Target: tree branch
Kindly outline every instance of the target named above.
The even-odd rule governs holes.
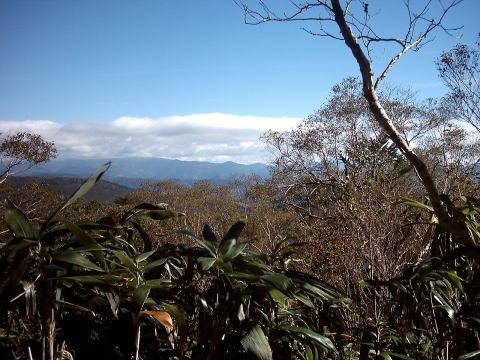
[[[372,79],[372,72],[370,63],[357,41],[355,36],[345,20],[344,13],[338,0],[331,0],[333,10],[335,15],[335,19],[346,44],[351,51],[359,66],[362,77],[364,96],[368,102],[371,111],[375,119],[380,126],[414,167],[426,190],[433,208],[441,226],[454,234],[466,245],[474,245],[468,234],[468,232],[462,224],[457,222],[449,216],[443,205],[435,183],[425,164],[415,153],[409,146],[400,134],[394,125],[378,99]]]

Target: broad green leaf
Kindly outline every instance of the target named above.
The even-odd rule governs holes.
[[[439,270],[440,273],[444,274],[449,278],[451,282],[453,282],[456,287],[461,291],[463,292],[462,281],[464,280],[458,276],[455,271],[451,270]]]
[[[184,214],[171,210],[143,210],[135,213],[135,217],[139,218],[143,218],[155,220],[164,220],[177,217],[184,216]]]
[[[208,224],[205,224],[203,228],[202,235],[204,239],[212,243],[216,243],[217,242],[217,238],[214,232]]]
[[[233,272],[233,268],[232,263],[227,261],[228,262],[223,262],[219,263],[221,269],[226,273],[231,273]]]
[[[98,242],[90,236],[83,230],[78,226],[74,224],[67,221],[63,221],[64,224],[68,229],[77,239],[83,246],[88,247],[98,247]],[[97,251],[93,253],[93,254],[97,261],[104,267],[106,267],[106,263],[105,258],[103,253]]]
[[[171,280],[167,279],[151,279],[146,281],[145,281],[144,285],[146,285],[152,288],[160,288],[171,285]]]
[[[405,360],[416,360],[408,356],[400,354],[393,352],[383,352],[383,354],[387,354],[392,356],[396,358],[404,359]],[[382,354],[382,353],[380,355],[384,356]],[[391,360],[391,357],[390,358]]]
[[[382,352],[381,351],[380,356],[386,360],[392,360],[392,359],[389,353],[387,352]]]
[[[158,304],[156,300],[151,297],[147,297],[147,298],[144,303],[144,306],[157,306]]]
[[[71,280],[89,284],[98,285],[114,284],[117,283],[124,282],[124,279],[122,277],[106,274],[98,274],[94,275],[86,275],[70,276],[60,277],[55,279],[62,281],[63,280]]]
[[[311,348],[309,345],[305,344],[304,343],[305,349],[305,359],[308,360],[314,360],[317,358],[315,358]]]
[[[306,296],[302,294],[296,294],[293,296],[307,306],[311,308],[315,308],[315,306],[308,296]]]
[[[216,257],[216,254],[217,250],[215,244],[210,243],[198,238],[192,233],[188,231],[183,230],[179,230],[178,233],[181,233],[191,237],[203,248],[207,249],[211,254],[214,257]]]
[[[268,292],[272,299],[278,303],[279,304],[283,306],[285,305],[285,301],[287,297],[282,292],[277,289],[272,287],[272,288],[269,289]]]
[[[3,259],[7,259],[12,260],[18,257],[17,253],[21,250],[30,247],[39,246],[37,241],[28,240],[21,238],[14,238],[6,244],[0,247],[0,254]]]
[[[260,326],[256,325],[240,340],[242,346],[249,355],[255,359],[262,360],[273,360],[271,348],[265,335],[263,331]]]
[[[470,319],[474,321],[479,323],[480,325],[480,318],[468,316],[469,317],[465,317],[465,319]]]
[[[35,282],[29,281],[20,281],[20,285],[21,284],[24,291],[25,303],[25,307],[27,316],[33,316],[36,314],[37,310],[36,291]],[[12,302],[12,300],[9,301]]]
[[[238,239],[240,235],[246,224],[246,220],[242,218],[242,220],[237,221],[228,231],[224,236],[222,239],[222,242],[226,240],[233,239]]]
[[[169,259],[168,257],[164,258],[163,258],[150,262],[143,267],[144,274],[152,270],[157,267],[162,265],[166,263]]]
[[[290,288],[294,285],[293,281],[288,277],[282,274],[276,273],[272,273],[274,274],[267,274],[263,275],[259,278],[270,283],[278,289],[284,293],[287,293]]]
[[[259,279],[259,275],[252,274],[246,273],[235,272],[228,275],[232,278],[235,279],[251,281],[255,281]]]
[[[58,299],[59,300],[55,300],[56,303],[64,306],[72,308],[79,311],[87,312],[95,316],[95,312],[94,311],[83,306],[66,301]]]
[[[331,340],[327,337],[323,335],[317,333],[308,328],[302,327],[291,326],[287,325],[284,325],[280,328],[285,330],[302,334],[313,340],[314,340],[319,343],[322,347],[328,350],[335,351],[337,350]]]
[[[99,181],[102,176],[108,169],[111,165],[111,162],[107,162],[96,169],[92,175],[72,194],[68,200],[51,214],[42,226],[42,229],[46,228],[46,227],[54,217],[57,213],[64,209],[76,201],[81,197],[91,190],[92,187]]]
[[[331,300],[338,300],[338,296],[334,292],[329,289],[323,288],[318,287],[320,286],[315,286],[308,283],[302,283],[301,285],[304,289],[308,290],[314,294],[319,296],[324,299]]]
[[[112,252],[116,258],[120,261],[121,265],[122,265],[128,269],[134,274],[137,272],[137,267],[134,261],[127,255],[123,251],[119,250],[113,250]]]
[[[119,308],[120,300],[120,296],[114,292],[106,291],[104,294],[104,295],[108,302],[112,311],[112,313],[117,319],[117,316]]]
[[[152,250],[138,255],[135,258],[135,262],[139,263],[143,261],[148,259],[156,250]]]
[[[241,321],[245,320],[245,316],[243,304],[241,302],[238,308],[237,315],[238,320]]]
[[[4,214],[5,220],[9,228],[12,232],[15,237],[22,238],[27,238],[31,239],[34,238],[34,231],[28,219],[10,200],[6,199],[4,203],[5,209]]]
[[[139,312],[141,311],[144,304],[150,292],[151,288],[150,286],[146,285],[141,285],[137,287],[133,293],[133,301],[135,308],[136,311]]]
[[[250,242],[251,241],[244,241],[240,243],[234,243],[233,247],[230,248],[223,256],[223,260],[226,261],[230,261],[238,256],[238,255],[242,253],[245,248]]]
[[[85,256],[80,252],[74,251],[65,251],[60,254],[54,257],[54,261],[58,261],[71,264],[81,266],[90,269],[98,271],[102,271],[104,270],[91,261]]]
[[[94,246],[98,245],[96,241],[92,238],[84,231],[81,228],[74,224],[67,221],[63,221],[63,222],[66,227],[79,241],[83,246]]]
[[[133,208],[132,210],[136,209],[145,210],[166,210],[168,206],[167,204],[163,203],[154,204],[146,203],[141,203]]]
[[[447,305],[435,305],[434,308],[440,308],[446,311],[448,315],[448,317],[452,320],[454,320],[455,316],[455,311],[451,306]]]
[[[222,240],[219,247],[218,252],[218,257],[223,261],[228,261],[229,259],[226,255],[232,250],[236,243],[236,240],[232,238],[233,239],[230,239]]]
[[[206,271],[208,270],[212,267],[216,260],[216,258],[208,257],[198,257],[197,260],[200,265],[202,270]]]
[[[15,264],[16,266],[7,273],[6,279],[2,279],[0,282],[0,295],[5,285],[9,285],[10,288],[14,289],[18,287],[24,277],[24,275],[27,270],[27,264],[30,264],[31,258],[27,253],[24,257],[20,259],[16,259],[17,263]]]
[[[123,216],[120,222],[124,223],[129,219],[132,217],[136,217],[139,218],[143,216],[144,216],[145,212],[159,210],[166,210],[168,205],[163,203],[155,204],[145,203],[141,203],[130,210]]]
[[[406,198],[400,198],[399,200],[394,203],[399,204],[404,204],[410,206],[428,210],[431,212],[433,212],[433,208],[432,207],[414,200]]]
[[[150,235],[145,231],[140,223],[133,221],[130,220],[130,222],[135,228],[138,232],[143,241],[144,245],[144,249],[145,251],[149,251],[153,250],[153,244],[151,240]]]
[[[480,355],[480,350],[476,350],[476,351],[464,354],[459,357],[458,360],[462,360],[474,358]]]

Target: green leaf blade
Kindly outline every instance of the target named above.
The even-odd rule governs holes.
[[[245,351],[251,356],[255,359],[262,360],[273,360],[272,351],[267,339],[263,331],[260,326],[256,325],[240,340],[241,344]]]
[[[4,203],[5,207],[4,217],[7,224],[9,228],[12,232],[15,237],[31,239],[34,238],[34,231],[28,219],[23,212],[18,209],[10,200],[6,199]]]

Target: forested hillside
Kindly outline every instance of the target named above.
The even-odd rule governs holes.
[[[196,161],[185,161],[157,158],[126,158],[104,159],[57,159],[30,169],[24,174],[33,176],[50,177],[65,177],[86,178],[99,164],[113,160],[111,169],[104,179],[128,187],[138,187],[143,181],[162,180],[175,180],[182,183],[191,184],[197,181],[204,180],[214,183],[227,183],[232,177],[247,176],[256,174],[262,177],[268,177],[270,172],[269,166],[260,163],[247,165],[232,162],[216,163]]]
[[[451,31],[443,23],[445,15],[461,1],[428,2],[417,12],[405,1],[407,27],[402,38],[386,37],[374,28],[366,1],[288,2],[292,8],[276,10],[264,2],[237,2],[250,25],[272,22],[314,22],[320,28],[303,30],[320,37],[341,40],[354,58],[360,77],[347,77],[336,84],[314,112],[291,130],[265,132],[261,139],[274,155],[270,177],[245,174],[223,185],[201,180],[189,185],[169,180],[146,181],[138,188],[121,193],[112,201],[89,201],[88,194],[111,184],[102,181],[114,166],[110,161],[100,165],[67,196],[43,181],[15,185],[11,177],[52,160],[58,155],[54,144],[26,131],[0,137],[1,160],[0,193],[6,200],[0,205],[0,359],[150,359],[365,360],[372,359],[466,360],[480,357],[480,242],[479,49],[460,45],[439,55],[436,65],[450,92],[440,99],[419,99],[411,89],[383,83],[392,67],[407,51],[418,50],[437,31]],[[380,43],[399,47],[374,77],[372,47]],[[122,176],[136,178],[142,173],[137,160],[123,162]],[[190,169],[202,174],[213,169]]]
[[[7,192],[17,191],[20,193],[27,191],[22,189],[23,186],[29,187],[33,183],[40,184],[44,184],[59,192],[65,196],[69,196],[74,193],[77,188],[83,183],[83,179],[67,177],[47,177],[43,178],[39,177],[21,176],[9,177],[8,182],[11,184],[9,188],[3,190]],[[95,187],[85,195],[84,200],[93,200],[103,202],[111,202],[120,197],[125,196],[134,189],[127,187],[103,180],[102,180],[97,183]],[[2,194],[3,199],[4,198],[9,194]],[[11,189],[12,186],[16,187],[16,190]]]
[[[68,322],[81,322],[90,331],[108,331],[111,321],[123,324],[125,313],[149,309],[155,315],[170,314],[176,325],[154,325],[161,329],[179,332],[163,339],[166,353],[187,355],[194,332],[222,331],[223,336],[235,336],[239,330],[229,327],[245,318],[247,312],[263,325],[245,333],[246,351],[250,337],[261,338],[266,331],[275,359],[294,338],[298,343],[288,352],[317,351],[351,357],[369,342],[383,348],[384,354],[408,354],[409,358],[426,356],[440,346],[451,347],[462,338],[479,339],[471,320],[477,306],[469,293],[476,291],[476,246],[468,253],[452,244],[453,238],[439,226],[414,170],[379,129],[372,123],[357,80],[349,77],[334,88],[328,102],[297,128],[289,132],[269,132],[263,138],[277,154],[273,176],[267,180],[256,176],[240,178],[226,186],[200,182],[189,186],[170,181],[151,182],[116,199],[114,203],[82,201],[64,203],[66,197],[41,183],[31,183],[12,190],[4,207],[2,272],[8,281],[3,288],[3,300],[14,299],[7,308],[16,311],[31,313],[44,289],[37,288],[39,264],[48,264],[56,274],[55,291],[58,335],[80,359],[85,351],[70,332]],[[422,154],[449,197],[446,206],[465,221],[475,242],[478,238],[478,147],[468,139],[466,131],[448,119],[434,102],[416,103],[406,91],[390,89],[383,99],[389,111],[403,116],[405,122],[397,124],[410,142],[416,139],[416,151]],[[33,321],[30,328],[10,327],[16,334],[9,346],[25,349],[40,330]],[[9,260],[17,258],[31,264],[20,285],[25,290],[15,299],[15,279],[10,275],[21,269]],[[128,352],[125,341],[96,344],[95,352]],[[34,243],[56,239],[44,254]],[[225,234],[238,219],[242,219],[218,245],[217,234]],[[257,303],[254,293],[261,290],[257,296],[270,296],[269,303]],[[146,345],[142,347],[143,357],[156,349]],[[98,179],[98,173],[83,186],[91,187]],[[430,328],[436,322],[443,321],[442,331]],[[240,228],[245,242],[236,241]],[[24,254],[16,243],[31,249]],[[99,293],[107,302],[95,303]],[[232,291],[224,301],[215,300],[215,296],[226,296]],[[430,303],[433,293],[440,305]],[[401,331],[406,326],[410,328],[408,336]],[[227,301],[229,296],[236,296],[232,304]],[[452,322],[459,315],[464,321]],[[97,254],[90,246],[103,250]],[[195,341],[213,341],[209,337]],[[175,350],[167,350],[169,341]],[[83,295],[74,290],[79,285]],[[12,243],[10,230],[16,235]]]

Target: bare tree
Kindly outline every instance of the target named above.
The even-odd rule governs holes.
[[[293,130],[283,132],[269,131],[262,137],[275,155],[273,178],[281,203],[298,216],[296,223],[301,223],[300,231],[294,232],[311,245],[311,250],[302,255],[308,270],[342,288],[361,310],[355,312],[365,317],[359,323],[370,317],[377,325],[384,314],[380,309],[386,296],[372,297],[371,289],[359,286],[359,281],[366,278],[386,280],[395,276],[407,264],[417,263],[425,258],[431,248],[431,227],[425,225],[426,218],[414,208],[394,205],[399,197],[405,196],[423,203],[425,191],[420,181],[414,175],[412,166],[385,135],[383,131],[375,122],[362,93],[362,84],[357,78],[347,78],[332,88],[331,94],[323,105]],[[407,142],[411,144],[429,166],[443,192],[448,194],[478,196],[479,188],[473,183],[478,154],[468,141],[462,128],[451,122],[436,102],[430,99],[419,102],[410,91],[386,86],[377,92],[386,111],[395,119],[395,125]]]
[[[283,9],[274,9],[263,0],[259,0],[255,8],[240,0],[234,0],[244,11],[246,24],[257,24],[274,21],[281,22],[299,21],[309,24],[315,24],[316,30],[306,27],[302,29],[313,35],[344,41],[358,64],[362,81],[363,95],[375,120],[387,135],[413,166],[427,193],[439,222],[444,228],[456,235],[459,241],[464,244],[473,245],[472,241],[463,223],[455,216],[450,215],[444,206],[438,189],[426,165],[400,133],[378,97],[377,90],[380,84],[397,61],[410,50],[418,50],[429,41],[429,37],[436,29],[448,32],[455,30],[444,25],[445,17],[451,9],[460,4],[462,0],[437,1],[429,0],[423,1],[421,6],[415,8],[410,0],[403,1],[408,20],[403,33],[399,36],[384,35],[373,25],[372,20],[375,16],[368,2],[360,0],[315,0],[290,0]],[[372,53],[378,44],[390,48],[398,48],[388,60],[375,79],[372,64]]]
[[[52,142],[45,141],[40,135],[23,132],[19,132],[0,138],[0,184],[4,182],[9,175],[17,174],[23,172],[40,163],[46,162],[56,157],[57,151]]]
[[[442,79],[450,91],[445,100],[449,106],[448,107],[456,118],[464,121],[470,124],[480,133],[480,37],[476,44],[476,48],[470,47],[464,44],[459,44],[449,51],[443,53],[436,61],[437,68]]]

